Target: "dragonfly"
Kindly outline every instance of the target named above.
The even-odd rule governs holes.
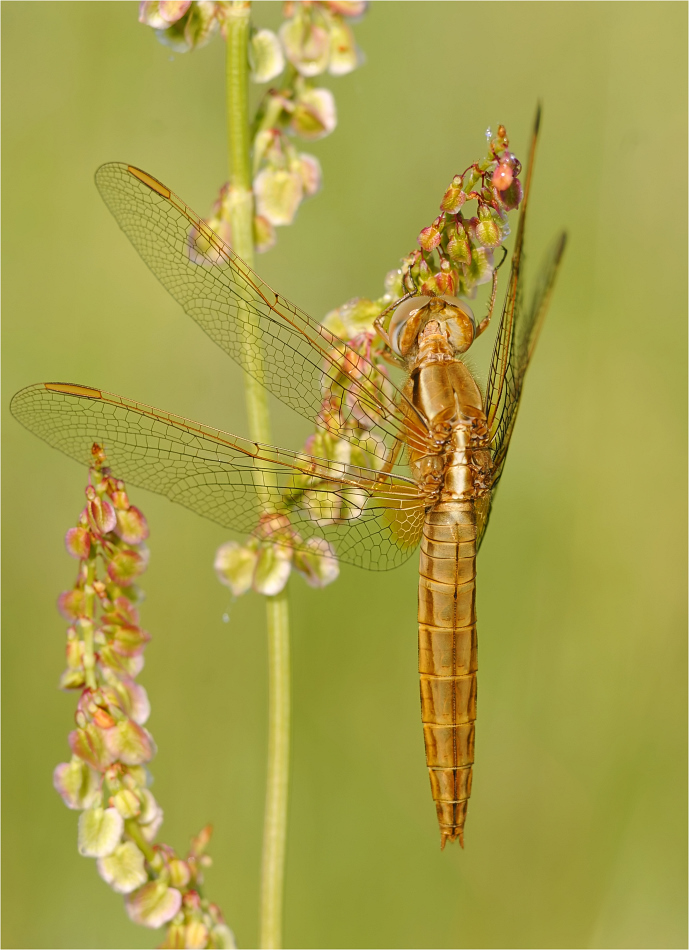
[[[319,537],[323,552],[335,550],[340,561],[371,570],[389,570],[406,561],[420,544],[418,618],[421,713],[428,771],[442,845],[458,839],[462,847],[474,760],[477,680],[476,561],[504,466],[527,371],[551,295],[565,244],[565,233],[555,240],[528,302],[522,290],[525,226],[539,122],[537,114],[509,277],[484,395],[462,357],[488,320],[477,323],[467,302],[454,297],[408,295],[395,305],[386,330],[380,317],[375,326],[396,361],[405,367],[408,382],[398,387],[383,368],[274,291],[173,192],[146,171],[122,163],[106,163],[96,173],[96,186],[116,221],[155,276],[215,343],[281,401],[353,449],[346,462],[255,442],[87,385],[51,381],[30,386],[15,394],[10,407],[17,420],[50,445],[83,464],[91,465],[93,445],[104,446],[111,470],[126,482],[161,494],[228,529],[249,533],[261,524],[261,538],[281,542],[288,523],[291,546],[298,548]]]

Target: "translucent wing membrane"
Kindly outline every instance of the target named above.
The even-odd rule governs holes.
[[[407,559],[420,540],[426,500],[412,480],[258,444],[106,392],[69,384],[50,383],[33,385],[17,393],[10,406],[17,420],[53,447],[89,466],[93,442],[103,445],[112,473],[132,484],[155,491],[209,519],[240,532],[253,531],[261,520],[263,536],[282,529],[286,518],[304,543],[310,537],[321,537],[332,543],[340,560],[374,570],[392,569]]]
[[[524,379],[547,309],[566,241],[566,234],[561,234],[554,244],[542,269],[529,305],[525,306],[522,282],[524,267],[523,251],[526,216],[540,116],[540,109],[537,113],[531,144],[525,188],[507,292],[492,356],[486,393],[485,407],[494,469],[491,494],[478,509],[478,544],[480,544],[488,524],[491,502],[502,474],[522,392]]]
[[[380,458],[385,458],[396,439],[423,446],[426,439],[426,425],[396,386],[380,370],[313,319],[271,289],[174,193],[142,170],[120,163],[105,164],[96,172],[96,184],[109,210],[150,269],[190,316],[228,354],[275,395],[299,413]]]

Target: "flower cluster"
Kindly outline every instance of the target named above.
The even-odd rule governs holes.
[[[460,175],[455,175],[440,204],[440,215],[419,233],[418,246],[402,259],[400,268],[387,273],[384,294],[375,301],[364,298],[357,298],[328,313],[323,322],[325,326],[344,338],[367,339],[375,362],[388,357],[387,349],[373,327],[375,319],[406,293],[433,296],[457,296],[474,299],[478,286],[493,279],[496,271],[495,253],[504,243],[509,234],[508,212],[517,208],[524,193],[518,176],[522,165],[510,151],[506,130],[500,125],[495,136],[488,133],[489,153],[480,161],[472,164]],[[476,214],[468,218],[464,215],[466,203],[477,201]]]
[[[203,868],[211,862],[205,852],[210,836],[210,826],[193,839],[189,853],[182,859],[170,846],[154,843],[164,814],[148,787],[150,779],[146,766],[156,752],[154,740],[145,725],[151,711],[145,688],[135,680],[144,665],[143,651],[151,636],[140,627],[137,605],[143,596],[135,583],[148,564],[148,527],[144,515],[130,503],[123,482],[110,474],[102,448],[94,444],[85,505],[76,526],[67,531],[65,542],[68,553],[80,562],[74,588],[59,595],[58,608],[69,624],[66,649],[67,665],[60,682],[61,688],[79,691],[75,728],[69,736],[72,759],[55,767],[53,784],[69,808],[79,810],[78,845],[81,855],[96,858],[99,874],[116,892],[125,895],[127,913],[135,923],[154,928],[169,924],[164,947],[234,947],[233,937],[218,908],[202,897]]]
[[[351,72],[361,61],[350,23],[365,13],[367,0],[300,0],[284,4],[285,19],[277,34],[267,29],[253,29],[250,42],[249,53],[251,76],[256,83],[278,82],[265,93],[259,105],[253,127],[253,189],[255,202],[254,241],[258,251],[266,251],[275,244],[275,227],[291,224],[302,201],[320,190],[321,170],[317,158],[296,148],[294,137],[313,142],[335,130],[337,120],[335,100],[331,90],[315,85],[314,78],[326,72],[338,76]],[[224,36],[231,5],[227,0],[141,0],[139,20],[155,29],[160,40],[181,53],[204,45],[217,29]],[[228,243],[232,243],[230,222],[231,186],[225,184],[207,222]]]
[[[260,521],[256,530],[245,545],[232,541],[223,544],[217,551],[214,566],[218,578],[237,597],[251,589],[267,596],[274,596],[284,589],[292,569],[296,570],[312,588],[323,587],[335,580],[339,574],[339,566],[332,546],[322,538],[309,538],[304,543],[284,515],[265,515]]]
[[[522,199],[522,187],[518,177],[522,166],[509,149],[509,143],[504,126],[500,125],[495,136],[489,136],[489,153],[484,159],[471,165],[460,175],[455,175],[440,204],[441,214],[418,235],[418,247],[403,260],[404,287],[425,295],[446,295],[474,298],[477,286],[491,280],[495,268],[493,252],[502,245],[509,234],[508,212],[516,208]],[[466,202],[477,201],[477,214],[467,219],[463,212]]]

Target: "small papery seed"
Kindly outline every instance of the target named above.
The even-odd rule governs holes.
[[[60,594],[57,601],[58,610],[65,620],[71,621],[76,619],[85,613],[86,605],[86,599],[83,591],[78,589],[74,589]]]
[[[65,546],[68,553],[73,557],[79,559],[84,559],[88,557],[90,551],[91,543],[90,531],[83,527],[75,527],[68,530],[65,537]]]
[[[445,193],[440,205],[440,210],[450,213],[457,213],[466,201],[466,194],[462,189],[462,180],[461,176],[455,176],[452,183]]]
[[[97,495],[90,499],[87,506],[87,516],[92,527],[98,534],[107,534],[115,528],[117,521],[115,510],[108,500]]]
[[[116,552],[112,558],[108,561],[107,569],[109,577],[117,584],[122,587],[129,586],[146,568],[146,560],[139,552],[129,549],[125,549]]]
[[[130,506],[127,510],[118,509],[116,513],[117,521],[116,534],[124,541],[128,544],[139,544],[148,538],[149,533],[149,529],[146,518],[138,508],[134,506]]]
[[[430,252],[440,245],[441,239],[441,234],[438,228],[437,228],[432,225],[423,229],[418,236],[417,241],[421,248],[426,251]]]
[[[499,164],[492,175],[492,184],[497,190],[502,192],[510,186],[513,180],[513,172],[511,167],[506,164]]]

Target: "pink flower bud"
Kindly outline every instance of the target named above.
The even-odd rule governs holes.
[[[196,856],[202,855],[208,846],[213,832],[213,827],[211,824],[207,824],[198,834],[191,839],[191,853]]]
[[[120,698],[122,707],[125,713],[139,725],[143,725],[150,716],[150,704],[146,689],[132,678],[127,676],[122,676],[115,683],[114,688]]]
[[[148,878],[145,866],[144,855],[132,841],[126,841],[117,846],[109,856],[98,858],[97,865],[98,871],[103,880],[112,887],[115,892],[123,894],[128,894],[145,884]]]
[[[124,549],[116,552],[108,562],[107,567],[108,574],[112,581],[121,587],[129,586],[145,571],[147,564],[147,557],[132,549]]]
[[[103,733],[104,741],[109,753],[113,760],[119,761],[126,765],[138,765],[147,762],[155,755],[156,749],[153,739],[148,731],[131,720],[127,719],[117,723],[114,727]]]
[[[523,189],[520,180],[515,176],[510,186],[501,193],[501,200],[506,210],[515,210],[521,202],[523,197]]]
[[[101,628],[107,637],[111,638],[113,649],[118,653],[124,656],[135,656],[139,655],[151,638],[150,634],[135,625],[116,624],[111,626],[109,625]]]
[[[117,524],[117,520],[114,508],[107,499],[103,498],[98,495],[88,500],[86,508],[89,524],[96,533],[101,535],[106,534],[113,530]]]
[[[513,180],[513,171],[509,164],[499,164],[493,173],[492,178],[492,183],[495,188],[501,192],[507,189],[511,184]]]
[[[90,551],[91,541],[90,531],[83,527],[73,527],[68,530],[65,537],[65,546],[69,554],[76,559],[84,559],[88,557]]]
[[[70,747],[74,755],[90,765],[96,770],[101,772],[111,764],[113,759],[105,743],[105,733],[92,724],[87,724],[69,733],[68,739]]]
[[[139,22],[157,29],[165,29],[183,17],[191,6],[191,0],[142,0],[139,7]]]
[[[456,273],[452,270],[441,270],[441,272],[435,275],[435,283],[438,295],[446,295],[455,296],[457,287],[457,278]]]
[[[183,902],[185,907],[193,911],[201,909],[201,901],[200,896],[196,890],[189,890],[183,897]]]
[[[368,0],[325,0],[325,4],[333,14],[343,16],[354,18],[361,17],[366,11],[369,5]]]
[[[98,728],[106,730],[111,728],[115,725],[116,721],[110,714],[100,707],[97,707],[93,714],[93,722]]]
[[[64,592],[59,595],[57,602],[58,609],[63,618],[70,622],[84,615],[86,608],[86,601],[84,592],[78,588]]]
[[[146,519],[140,510],[134,506],[130,506],[127,510],[117,509],[116,513],[117,523],[115,530],[116,534],[126,543],[136,545],[148,538],[149,530]]]
[[[126,907],[128,915],[133,922],[155,930],[172,919],[180,910],[182,903],[182,896],[179,890],[169,887],[161,880],[149,882],[129,896],[126,900]]]
[[[432,225],[423,229],[416,240],[423,250],[430,252],[440,245],[441,239],[441,234],[438,228]]]
[[[127,494],[122,488],[118,488],[118,489],[110,493],[110,499],[117,510],[127,510],[130,506]]]

